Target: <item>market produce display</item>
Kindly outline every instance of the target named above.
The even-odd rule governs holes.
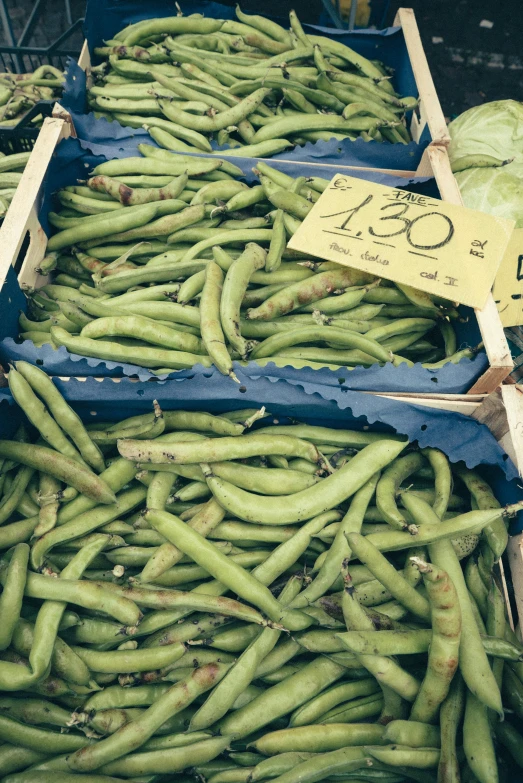
[[[239,180],[243,171],[227,160],[179,155],[147,145],[139,145],[144,157],[115,159],[96,166],[86,184],[67,186],[56,195],[62,209],[47,216],[57,231],[49,240],[46,257],[39,266],[43,274],[56,270],[54,281],[29,294],[28,312],[20,317],[21,337],[40,345],[64,346],[73,354],[139,365],[160,374],[201,364],[214,365],[234,378],[232,361],[251,359],[264,366],[268,361],[296,367],[348,367],[421,362],[431,369],[475,355],[477,348],[458,346],[453,324],[460,316],[452,302],[334,263],[321,261],[286,248],[287,242],[329,182],[319,177],[293,179],[260,160],[255,171],[258,180],[250,186]]]
[[[167,780],[184,769],[190,780],[235,783],[272,779],[282,783],[329,780],[440,781],[474,780],[492,783],[515,762],[521,766],[522,646],[509,626],[494,569],[507,544],[506,517],[521,508],[522,503],[502,509],[483,477],[432,448],[419,449],[400,435],[273,422],[264,408],[213,415],[203,411],[155,410],[123,421],[84,425],[42,370],[20,361],[9,373],[10,392],[27,417],[10,440],[0,440],[1,473],[0,646],[0,774],[4,783],[47,780]]]
[[[54,100],[59,98],[62,92],[64,77],[63,72],[53,66],[45,64],[39,67],[32,73],[15,74],[11,73],[0,73],[0,128],[15,126],[32,106],[42,100]],[[39,116],[30,121],[32,125],[39,126],[42,122],[43,117]]]
[[[2,221],[8,209],[22,176],[22,173],[30,157],[30,152],[25,152],[9,155],[0,154],[0,221]]]
[[[342,43],[331,38],[305,33],[294,11],[290,13],[290,30],[261,16],[244,14],[237,6],[237,21],[205,18],[200,14],[143,20],[125,28],[102,47],[95,48],[94,55],[104,61],[90,70],[95,83],[88,92],[88,104],[95,114],[131,127],[146,127],[160,147],[183,152],[212,151],[210,140],[233,148],[230,153],[244,156],[269,157],[297,144],[332,139],[363,139],[407,144],[411,139],[404,116],[417,106],[417,98],[398,96],[390,81],[393,72],[383,63],[369,60]]]

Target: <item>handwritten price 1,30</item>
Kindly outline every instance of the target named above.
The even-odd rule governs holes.
[[[378,220],[382,223],[389,221],[397,221],[401,224],[397,230],[381,233],[373,226],[368,226],[367,231],[371,236],[383,239],[404,235],[409,245],[417,250],[437,250],[449,244],[454,234],[455,229],[452,221],[448,216],[437,211],[426,212],[413,218],[408,218],[407,213],[413,204],[404,204],[395,200],[379,208],[382,213],[394,209],[394,213],[383,214]],[[348,227],[354,216],[373,201],[374,196],[370,194],[358,205],[343,211],[319,216],[325,219],[336,217],[345,216],[344,220],[334,228],[350,233],[352,229]],[[414,233],[416,227],[422,230],[425,237],[430,236],[432,240],[427,244],[416,240]],[[378,243],[393,247],[395,246],[388,243]],[[416,253],[431,258],[435,258],[426,254]],[[416,206],[424,206],[418,201]],[[393,228],[387,225],[382,228]]]

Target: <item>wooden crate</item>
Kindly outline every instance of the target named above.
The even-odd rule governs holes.
[[[418,142],[427,126],[429,130],[433,144],[448,146],[450,140],[444,115],[439,102],[421,40],[413,8],[399,8],[394,20],[394,26],[402,29],[408,54],[419,95],[419,106],[412,114],[410,129],[413,140]],[[85,41],[78,59],[78,65],[89,75],[91,60],[87,42]]]
[[[41,201],[44,176],[57,144],[64,138],[75,134],[69,115],[57,104],[53,118],[46,119],[0,232],[2,252],[0,259],[0,284],[4,281],[10,264],[16,266],[21,286],[36,287],[43,285],[46,280],[34,270],[45,254],[46,236],[38,221],[38,211]],[[483,394],[493,392],[512,371],[513,363],[495,303],[490,295],[486,305],[482,310],[475,311],[490,366],[470,390],[470,394]],[[442,147],[431,146],[426,151],[417,172],[393,172],[403,177],[422,176],[434,176],[443,199],[453,203],[462,203],[456,183],[451,171],[446,150]],[[19,255],[25,235],[29,233],[29,248],[24,259],[20,262]],[[358,168],[339,166],[340,171],[357,174]],[[318,168],[319,174],[324,164],[309,164]]]

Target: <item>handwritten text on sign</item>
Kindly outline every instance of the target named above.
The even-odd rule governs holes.
[[[497,274],[493,290],[493,295],[504,327],[518,326],[523,325],[523,228],[516,228],[513,233],[507,249],[504,255]]]
[[[477,308],[484,307],[515,222],[443,202],[433,198],[344,175],[336,175],[289,242],[291,248],[362,270]]]

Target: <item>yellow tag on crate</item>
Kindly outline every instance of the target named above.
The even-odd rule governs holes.
[[[511,238],[500,265],[493,289],[493,295],[504,327],[518,326],[523,325],[523,228],[515,229]]]
[[[337,174],[288,243],[290,248],[358,269],[467,305],[481,309],[485,304],[514,226],[514,221],[488,215],[430,197],[348,176]]]

